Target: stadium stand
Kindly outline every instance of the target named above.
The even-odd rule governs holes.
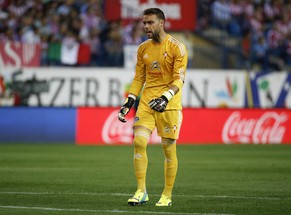
[[[195,34],[212,44],[218,51],[209,52],[205,53],[209,58],[213,59],[217,58],[217,53],[220,53],[221,68],[233,68],[253,70],[258,70],[266,72],[270,71],[289,70],[291,65],[290,63],[291,55],[290,49],[291,41],[291,5],[290,0],[270,0],[264,1],[258,0],[254,1],[248,0],[200,0],[198,3],[198,21],[199,25]]]
[[[135,45],[145,40],[142,27],[139,22],[134,22],[123,28],[120,21],[108,22],[104,17],[104,0],[62,0],[58,1],[44,0],[25,1],[17,0],[0,0],[1,9],[0,16],[0,42],[14,41],[36,43],[41,43],[42,50],[41,59],[41,66],[77,66],[122,67],[124,58],[123,47],[128,44]],[[269,71],[291,69],[291,5],[290,0],[206,0],[197,0],[198,27],[192,32],[187,32],[179,35],[184,41],[188,41],[188,48],[191,54],[189,68],[228,68]],[[80,50],[75,56],[74,60],[68,62],[63,56],[72,48]]]

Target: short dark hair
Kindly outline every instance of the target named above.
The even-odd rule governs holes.
[[[144,10],[143,15],[155,15],[159,18],[157,19],[165,20],[165,16],[163,11],[161,9],[157,8],[149,8]]]

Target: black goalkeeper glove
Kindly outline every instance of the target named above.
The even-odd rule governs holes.
[[[159,112],[164,112],[166,108],[168,103],[172,98],[174,95],[174,91],[170,89],[169,91],[164,92],[162,96],[158,98],[154,99],[151,100],[148,104],[150,107],[152,109]]]
[[[168,103],[168,99],[164,96],[162,96],[160,97],[152,100],[147,104],[151,107],[150,108],[156,111],[161,112],[165,111],[166,107]]]
[[[122,106],[118,114],[118,118],[121,122],[125,123],[127,120],[125,118],[126,114],[127,115],[134,104],[135,103],[135,99],[132,97],[128,97],[126,100],[125,104]]]

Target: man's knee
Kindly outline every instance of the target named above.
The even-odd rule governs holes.
[[[162,144],[175,144],[176,143],[176,139],[166,138],[162,138]]]
[[[145,148],[150,137],[151,133],[152,132],[148,129],[144,127],[136,127],[138,128],[134,128],[134,139],[133,143],[136,148]]]

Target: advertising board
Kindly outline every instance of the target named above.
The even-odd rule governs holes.
[[[164,11],[166,18],[165,29],[174,31],[179,30],[194,30],[196,26],[196,7],[197,1],[181,0],[116,0],[114,1],[105,1],[105,14],[106,20],[115,21],[122,20],[123,24],[125,25],[133,21],[142,19],[142,13],[144,9],[152,7],[157,7]]]
[[[18,95],[20,99],[20,103],[14,105],[37,107],[41,106],[46,107],[119,107],[124,101],[131,82],[134,75],[134,68],[100,68],[66,67],[49,67],[43,68],[0,69],[0,106],[9,105],[13,105],[13,100],[10,94],[14,93]],[[210,108],[291,108],[291,73],[285,72],[261,73],[249,72],[241,70],[193,70],[188,69],[186,75],[186,79],[183,88],[182,106],[186,108],[199,108],[201,107]]]
[[[134,120],[134,108],[126,117],[127,123],[120,122],[117,117],[119,108],[95,108],[91,107],[69,108],[43,108],[21,107],[13,108],[0,108],[0,142],[11,142],[15,143],[20,142],[51,143],[75,143],[81,145],[96,145],[131,144],[133,140],[133,132],[132,127]],[[291,144],[291,109],[239,109],[217,108],[184,108],[183,113],[183,122],[178,140],[178,144]],[[149,141],[150,144],[158,144],[161,140],[155,129]]]
[[[7,108],[5,107],[0,108],[0,142],[7,143],[56,143],[61,144],[68,143],[75,144],[76,120],[76,109],[70,108],[43,108],[11,107]]]
[[[262,109],[228,109],[224,108],[216,109],[201,109],[185,108],[183,111],[183,122],[178,143],[183,144],[291,144],[291,110],[283,109],[272,109],[268,110]],[[110,108],[79,108],[77,113],[78,117],[76,135],[76,144],[127,144],[132,143],[133,135],[132,126],[134,119],[134,114],[132,111],[127,117],[128,123],[121,123],[117,118],[118,109]],[[149,143],[160,143],[160,138],[154,132]]]
[[[190,108],[184,110],[184,117],[183,126],[181,130],[181,137],[179,142],[184,143],[222,143],[226,144],[239,143],[246,144],[250,143],[257,144],[291,144],[291,111],[286,109],[188,109]]]

